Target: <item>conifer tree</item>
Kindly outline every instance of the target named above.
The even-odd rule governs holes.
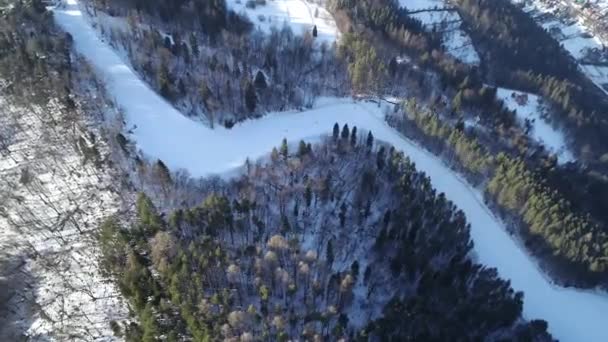
[[[341,135],[341,137],[343,140],[347,140],[348,139],[350,134],[348,124],[345,124],[343,127]]]
[[[334,141],[338,141],[337,140],[340,134],[340,129],[338,124],[337,121],[334,125],[333,130],[333,135]]]

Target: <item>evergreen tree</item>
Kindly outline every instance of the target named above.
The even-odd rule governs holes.
[[[315,24],[312,31],[312,36],[316,38],[318,36],[318,32],[317,27]]]
[[[340,226],[343,227],[345,226],[346,215],[347,209],[346,204],[343,202],[340,208],[339,218],[340,222]]]
[[[341,137],[343,140],[347,140],[348,139],[350,134],[348,124],[345,124],[343,127],[341,135]]]
[[[358,127],[354,126],[351,133],[351,146],[356,146],[357,142],[357,128]]]
[[[256,91],[254,86],[251,82],[247,82],[245,88],[245,100],[246,106],[250,113],[252,113],[256,110],[257,102],[257,98]]]
[[[280,153],[283,157],[286,161],[289,155],[289,151],[287,142],[286,138],[284,138],[281,145],[280,149]]]
[[[371,149],[373,146],[374,139],[373,135],[371,131],[368,132],[367,140],[366,144],[369,149]]]
[[[256,75],[254,82],[256,88],[262,90],[266,89],[267,87],[267,82],[266,77],[262,71],[260,70],[259,70]]]
[[[310,184],[307,184],[305,191],[305,196],[306,206],[309,207],[311,206],[312,198],[312,190],[310,186]]]
[[[308,147],[306,143],[302,140],[299,142],[298,153],[297,154],[299,158],[302,158],[308,154]]]
[[[328,264],[330,268],[331,266],[332,265],[334,260],[334,256],[332,240],[330,239],[327,243],[326,252],[326,256],[327,264]]]
[[[340,134],[340,129],[338,123],[335,123],[333,129],[333,135],[334,141],[337,141]]]
[[[194,33],[191,33],[190,36],[190,44],[192,51],[192,53],[194,57],[198,57],[200,53],[199,47],[198,40]]]

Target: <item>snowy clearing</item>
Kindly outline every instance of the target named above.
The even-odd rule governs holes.
[[[544,145],[550,151],[558,156],[558,160],[563,163],[573,161],[574,157],[567,147],[563,132],[558,129],[553,127],[542,115],[543,110],[540,97],[536,95],[528,93],[523,93],[508,89],[502,88],[498,88],[497,97],[502,100],[507,108],[515,112],[520,124],[523,128],[527,119],[531,124],[531,129],[530,133],[533,138]]]
[[[431,177],[434,187],[440,192],[444,192],[466,215],[470,224],[476,253],[481,263],[497,268],[501,276],[511,280],[513,288],[525,292],[524,313],[527,318],[541,318],[549,321],[549,331],[562,341],[608,341],[608,329],[603,318],[608,309],[608,296],[602,293],[565,288],[552,285],[535,263],[509,235],[500,222],[483,203],[481,193],[467,185],[459,176],[449,170],[440,160],[397,133],[384,122],[382,109],[375,104],[356,102],[346,99],[321,99],[315,108],[306,112],[273,113],[259,120],[243,122],[230,130],[222,128],[212,130],[183,116],[141,81],[110,47],[103,43],[79,11],[77,0],[67,0],[68,8],[55,10],[56,21],[74,37],[76,49],[88,58],[96,69],[104,76],[109,90],[126,114],[128,129],[133,128],[132,138],[147,155],[161,159],[173,169],[186,169],[194,176],[205,176],[229,171],[242,165],[247,157],[256,158],[264,156],[285,137],[292,141],[316,137],[329,131],[336,121],[372,131],[376,138],[394,145],[415,161],[417,168]]]
[[[399,4],[410,12],[417,12],[410,15],[421,21],[429,31],[434,29],[443,33],[443,43],[447,51],[462,62],[475,65],[480,63],[480,59],[474,47],[472,40],[465,31],[461,29],[461,25],[462,21],[460,15],[454,10],[449,10],[453,7],[443,0],[399,0]]]
[[[312,33],[313,27],[317,25],[318,35],[317,39],[321,42],[326,42],[331,45],[340,36],[334,19],[330,13],[325,9],[319,1],[299,0],[267,0],[265,5],[257,5],[253,8],[246,7],[248,0],[226,0],[228,7],[238,13],[243,13],[250,19],[254,26],[258,27],[265,32],[269,32],[273,28],[280,29],[285,25],[289,25],[295,34],[302,34],[306,32]]]

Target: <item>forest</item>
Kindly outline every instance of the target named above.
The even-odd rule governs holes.
[[[285,141],[273,150],[269,164],[249,164],[245,175],[211,190],[199,205],[162,215],[149,198],[141,193],[136,206],[137,219],[128,226],[119,218],[111,218],[102,225],[100,238],[106,270],[115,277],[137,313],[141,323],[115,327],[115,332],[131,341],[151,341],[160,333],[172,341],[185,337],[200,341],[221,339],[238,340],[338,340],[342,338],[358,340],[419,340],[440,341],[446,338],[461,340],[496,339],[535,341],[551,341],[543,320],[523,321],[521,317],[523,295],[510,289],[509,282],[497,277],[496,271],[477,264],[469,256],[472,246],[465,217],[444,196],[433,191],[429,178],[417,171],[407,157],[382,143],[375,143],[372,132],[358,132],[356,128],[336,124],[332,133],[322,144],[290,146]]]
[[[455,3],[462,14],[475,42],[485,54],[485,70],[499,85],[540,94],[554,103],[556,107],[554,120],[562,123],[566,130],[572,133],[576,146],[580,151],[580,158],[587,163],[593,164],[605,173],[607,168],[601,160],[608,159],[608,145],[605,138],[608,131],[608,122],[604,116],[608,109],[608,102],[604,93],[582,74],[575,60],[546,30],[535,23],[532,18],[508,0],[488,1],[457,0]]]
[[[415,100],[409,100],[389,119],[389,123],[410,137],[422,142],[429,149],[442,157],[473,184],[482,184],[485,188],[486,198],[498,212],[512,224],[513,229],[522,236],[528,248],[534,253],[546,261],[544,266],[561,282],[569,284],[574,283],[580,286],[592,286],[605,283],[608,251],[608,239],[603,226],[596,223],[587,215],[579,210],[559,192],[553,190],[538,170],[532,169],[520,158],[501,152],[496,153],[488,148],[479,138],[461,125],[451,126],[441,121],[439,117],[427,108],[417,104]]]
[[[248,118],[261,116],[265,112],[310,107],[317,96],[323,95],[343,96],[349,91],[341,85],[347,83],[345,66],[333,56],[335,48],[324,43],[319,47],[313,31],[297,36],[288,26],[280,27],[268,35],[252,29],[248,19],[227,10],[223,0],[199,5],[198,1],[175,2],[164,13],[167,18],[157,23],[157,6],[144,11],[135,1],[92,1],[94,8],[110,7],[109,13],[123,13],[129,24],[128,28],[104,25],[100,20],[101,32],[125,52],[138,72],[164,97],[188,115],[206,120],[211,125],[220,124],[230,127],[235,123]],[[215,28],[214,33],[188,19],[192,14],[191,8],[204,7],[201,22],[207,23],[206,18],[210,16]],[[155,23],[149,28],[141,23]]]

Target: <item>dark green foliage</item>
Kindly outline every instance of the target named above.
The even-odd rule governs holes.
[[[342,140],[346,140],[348,139],[350,134],[348,124],[344,124],[343,129],[342,127],[341,138]]]
[[[285,159],[286,161],[289,156],[289,151],[288,144],[286,139],[285,137],[282,141],[280,149],[280,153],[283,157],[284,161]]]
[[[258,71],[255,77],[254,84],[257,89],[263,90],[267,88],[268,87],[266,79],[266,77],[262,71],[260,71],[262,70]]]
[[[256,91],[254,86],[251,82],[247,82],[245,86],[245,102],[246,106],[250,113],[252,113],[256,110],[257,102],[257,98]]]
[[[373,146],[374,138],[372,133],[371,130],[368,134],[366,142],[366,145],[370,150]]]

